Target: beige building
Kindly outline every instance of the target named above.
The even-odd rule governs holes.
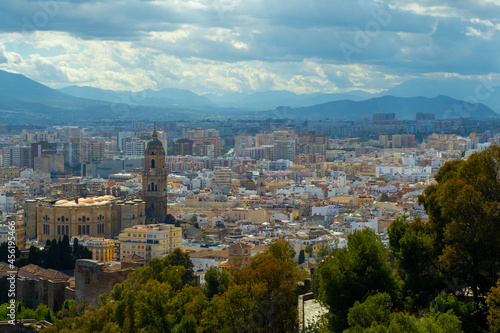
[[[60,173],[64,172],[64,157],[61,155],[43,155],[34,158],[34,171],[38,171],[48,173],[55,172]]]
[[[26,236],[29,239],[36,237],[40,241],[53,240],[68,234],[70,238],[81,235],[86,235],[94,237],[112,238],[118,236],[121,230],[128,227],[145,223],[145,204],[143,200],[139,199],[124,201],[109,195],[100,197],[88,198],[78,198],[74,200],[60,200],[56,201],[52,199],[39,200],[33,199],[27,200],[24,207]]]
[[[92,259],[101,262],[110,262],[115,260],[115,243],[113,240],[104,238],[94,238],[92,237],[83,241],[83,245],[87,247],[92,253]]]
[[[269,221],[269,215],[267,209],[257,208],[236,208],[229,211],[229,220],[232,221],[246,220],[250,222],[258,223],[267,222]]]
[[[244,134],[236,135],[235,138],[235,156],[239,157],[243,156],[243,152],[242,154],[243,149],[252,147],[253,145],[253,136],[249,135],[251,134]]]
[[[0,177],[11,178],[18,178],[20,175],[20,168],[19,168],[15,166],[11,166],[6,168],[0,167]]]
[[[182,244],[182,228],[166,224],[149,224],[147,225],[137,225],[126,229],[121,233],[119,235],[119,258],[122,258],[127,255],[135,254],[144,258],[148,261],[154,258],[161,259],[170,253],[176,248],[180,248]]]
[[[11,232],[12,225],[9,224],[15,221],[13,226],[16,234],[15,240],[17,245],[19,249],[24,249],[25,247],[24,229],[23,222],[9,219],[4,219],[6,220],[0,222],[0,244],[4,243],[9,241],[13,235]],[[1,215],[0,219],[1,220]]]

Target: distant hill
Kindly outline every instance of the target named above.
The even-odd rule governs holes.
[[[370,117],[374,113],[395,113],[396,119],[401,120],[415,120],[417,112],[430,113],[435,114],[436,119],[451,118],[482,118],[499,117],[500,115],[485,105],[479,104],[474,107],[474,112],[469,112],[464,107],[464,102],[445,96],[438,96],[433,98],[419,97],[406,98],[390,96],[385,96],[362,101],[353,101],[347,100],[330,102],[308,107],[299,108],[279,109],[279,113],[283,118],[290,117],[298,119],[343,119],[347,120],[352,119],[361,119],[364,117]]]
[[[120,103],[138,105],[160,107],[180,107],[178,106],[189,107],[211,106],[215,105],[211,100],[203,96],[200,96],[190,91],[181,89],[168,88],[157,91],[149,89],[137,92],[127,91],[118,91],[104,90],[96,88],[84,86],[69,86],[58,90],[61,92],[76,97],[105,101],[113,103]]]
[[[300,95],[284,90],[272,90],[250,94],[235,92],[231,92],[218,95],[214,94],[198,95],[188,90],[168,88],[157,91],[149,89],[137,92],[127,91],[118,91],[104,90],[96,88],[83,86],[69,86],[58,90],[61,92],[76,97],[111,102],[117,102],[160,107],[170,106],[175,107],[181,106],[188,107],[209,107],[238,108],[250,110],[265,110],[282,105],[286,105],[292,107],[298,107],[309,106],[327,102],[347,99],[356,101],[363,100],[373,97],[372,94],[359,90],[343,93],[330,94],[322,93],[304,94]]]
[[[21,75],[0,70],[0,121],[5,123],[42,122],[47,121],[65,123],[82,120],[103,119],[121,120],[144,119],[158,120],[165,119],[180,120],[205,118],[220,119],[261,116],[263,110],[276,110],[266,112],[270,117],[279,118],[293,117],[299,119],[358,119],[369,116],[374,113],[394,112],[399,120],[414,119],[417,112],[434,113],[437,118],[470,117],[483,118],[500,116],[484,104],[479,104],[472,114],[463,109],[464,102],[446,96],[416,97],[411,95],[419,92],[432,95],[434,90],[442,90],[447,87],[439,83],[413,80],[393,88],[392,92],[410,97],[385,96],[374,98],[372,94],[361,91],[354,91],[343,94],[318,94],[300,95],[285,91],[270,91],[251,94],[232,93],[221,95],[208,95],[200,96],[190,91],[170,88],[158,91],[148,90],[138,92],[102,90],[98,88],[70,86],[57,91]]]
[[[24,76],[0,70],[0,122],[7,123],[36,123],[45,121],[66,123],[80,120],[105,119],[121,120],[140,119],[162,119],[167,116],[176,119],[184,119],[188,116],[196,116],[190,109],[146,106],[129,103],[118,93],[119,99],[114,102],[71,96],[43,85]],[[113,97],[115,92],[107,91],[102,92],[98,89],[91,88],[87,90],[95,94],[106,94]]]
[[[64,88],[57,90],[63,93],[70,96],[88,99],[111,102],[119,101],[121,95],[130,93],[126,91],[121,91],[105,90],[97,88],[85,86],[69,86]]]
[[[0,96],[27,101],[52,100],[58,100],[65,101],[74,100],[74,98],[56,90],[50,88],[35,81],[29,79],[22,75],[8,72],[0,70]]]
[[[485,80],[465,79],[452,77],[439,80],[431,79],[415,79],[407,81],[388,90],[382,92],[373,97],[379,97],[386,95],[401,97],[415,97],[419,96],[431,98],[443,95],[459,100],[467,100],[471,99],[476,100],[492,109],[496,112],[500,112],[500,82],[489,82]]]
[[[323,93],[303,94],[299,95],[285,90],[272,90],[264,92],[259,92],[251,94],[232,92],[219,95],[211,94],[204,95],[209,99],[221,106],[228,107],[235,107],[259,110],[267,110],[284,105],[292,107],[301,107],[314,105],[332,101],[343,100],[347,99],[356,101],[363,100],[373,97],[370,93],[358,90],[345,93],[335,93],[329,94]]]
[[[71,96],[115,103],[117,102],[148,106],[163,107],[211,107],[234,108],[250,110],[266,110],[273,109],[279,106],[287,106],[292,108],[305,107],[341,100],[361,101],[384,96],[407,97],[423,97],[432,98],[442,95],[459,100],[466,100],[471,97],[478,98],[479,102],[489,107],[495,111],[500,113],[500,88],[493,87],[493,91],[485,90],[486,87],[480,89],[480,93],[477,97],[476,89],[482,85],[481,81],[468,79],[454,78],[446,78],[441,80],[427,79],[413,79],[382,92],[374,94],[359,90],[355,90],[343,93],[329,93],[297,94],[284,90],[273,90],[249,94],[237,92],[229,92],[221,94],[214,94],[198,95],[188,90],[169,88],[158,91],[150,90],[144,90],[139,92],[102,90],[98,88],[71,86],[58,90]]]

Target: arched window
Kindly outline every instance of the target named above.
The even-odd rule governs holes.
[[[153,181],[151,184],[151,191],[154,191],[154,186],[155,186]]]
[[[157,185],[155,185],[155,192],[157,192]]]
[[[85,271],[85,284],[90,284],[90,275],[89,271]]]
[[[152,190],[151,189],[149,183],[148,186],[148,191]]]
[[[151,168],[154,169],[155,167],[155,161],[153,158],[151,161]]]

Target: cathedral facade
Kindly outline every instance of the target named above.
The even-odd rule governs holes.
[[[158,139],[156,129],[153,131],[153,138],[147,144],[144,155],[144,170],[142,178],[143,185],[142,190],[142,196],[145,203],[146,224],[164,223],[167,215],[167,171],[165,161],[165,151],[163,145]]]

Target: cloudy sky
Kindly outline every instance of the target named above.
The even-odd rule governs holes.
[[[438,1],[386,0],[316,0],[93,0],[17,0],[0,2],[0,69],[18,73],[55,88],[71,85],[83,85],[115,90],[160,89],[170,87],[188,89],[198,93],[250,92],[270,90],[289,90],[296,93],[341,92],[358,89],[374,92],[386,89],[412,78],[423,77],[439,78],[453,76],[476,78],[500,72],[500,0],[444,0]]]

